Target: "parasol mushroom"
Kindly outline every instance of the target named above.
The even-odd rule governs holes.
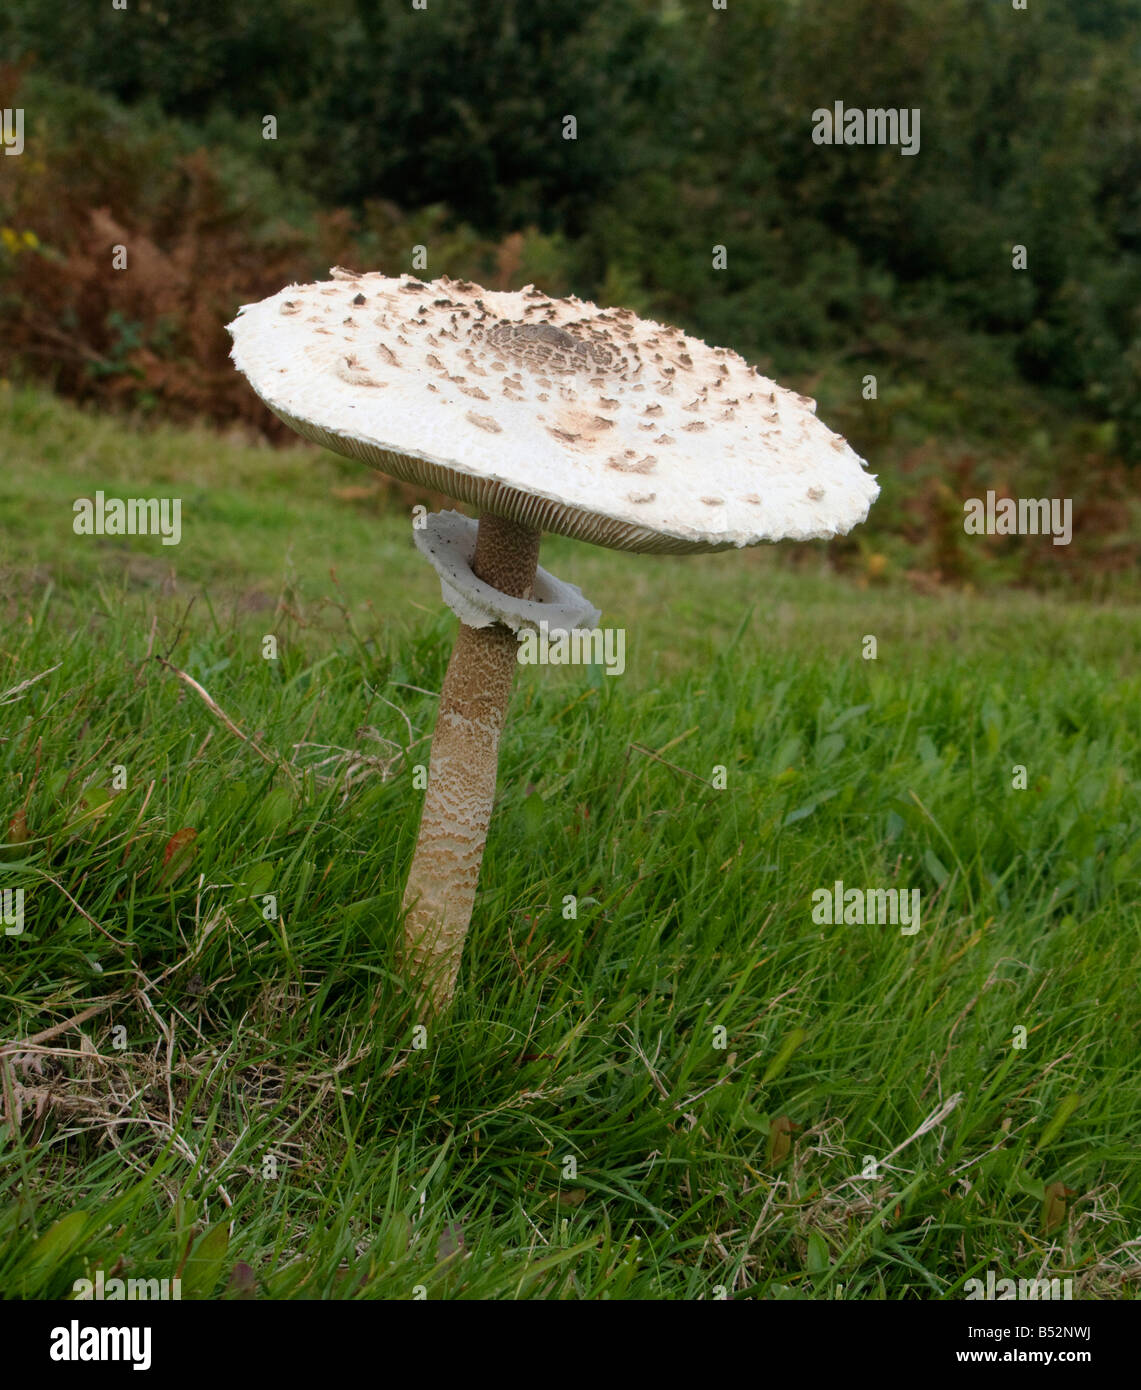
[[[479,523],[453,512],[432,515],[414,539],[441,576],[443,597],[461,620],[440,698],[419,835],[404,895],[404,963],[429,1013],[444,1008],[452,998],[472,909],[496,782],[499,744],[513,681],[519,633],[547,621],[549,631],[594,625],[600,616],[578,590],[537,567],[541,532],[550,531],[626,551],[681,554],[840,535],[865,519],[879,488],[854,450],[815,418],[815,402],[767,379],[737,355],[621,309],[603,309],[575,298],[553,299],[531,286],[506,294],[445,277],[432,283],[332,269],[332,281],[293,287],[242,309],[231,325],[233,360],[271,410],[302,436],[389,473],[477,507]]]

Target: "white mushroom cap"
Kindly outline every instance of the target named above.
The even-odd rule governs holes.
[[[334,269],[332,281],[288,288],[242,310],[231,325],[233,360],[271,410],[300,434],[342,454],[525,525],[620,549],[648,552],[708,551],[783,539],[805,540],[841,534],[864,520],[880,489],[856,452],[815,417],[815,402],[767,380],[737,355],[621,309],[603,309],[575,298],[554,300],[532,287],[506,294],[445,277],[430,283]]]

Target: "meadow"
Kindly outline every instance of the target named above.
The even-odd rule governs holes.
[[[393,960],[431,727],[456,623],[412,543],[408,508],[358,465],[305,446],[274,450],[242,433],[132,424],[18,385],[0,388],[0,767],[1,889],[24,892],[21,928],[0,934],[0,1288],[30,1296],[63,1297],[80,1277],[180,1278],[183,1298],[961,1299],[968,1278],[1072,1277],[1077,1298],[1137,1296],[1141,1097],[1134,1082],[1139,1008],[1141,605],[1128,586],[1105,598],[919,585],[872,565],[837,575],[821,545],[680,558],[629,556],[549,537],[539,562],[581,588],[626,635],[626,672],[521,665],[501,753],[499,791],[457,998],[450,1015],[418,1034]],[[96,492],[181,498],[182,541],[74,534],[73,502]],[[921,891],[920,929],[814,921],[813,894],[836,885]]]

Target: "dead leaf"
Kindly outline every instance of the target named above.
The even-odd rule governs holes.
[[[193,846],[198,834],[196,829],[190,827],[181,829],[171,836],[165,847],[162,860],[163,872],[159,882],[164,885],[171,882],[188,868],[194,857],[195,851]]]
[[[796,1124],[785,1114],[773,1119],[770,1125],[767,1154],[767,1164],[771,1167],[783,1161],[791,1151],[791,1134],[800,1131],[802,1127]]]

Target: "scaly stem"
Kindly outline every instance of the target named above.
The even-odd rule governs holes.
[[[404,895],[405,925],[404,949],[406,973],[422,988],[425,1012],[438,1012],[447,1007],[453,993],[472,911],[497,778],[499,738],[503,728],[517,662],[518,643],[515,634],[501,623],[477,630],[461,623],[442,689],[430,756],[429,775],[418,839]],[[541,533],[493,515],[480,517],[472,569],[480,580],[513,597],[532,598]]]

